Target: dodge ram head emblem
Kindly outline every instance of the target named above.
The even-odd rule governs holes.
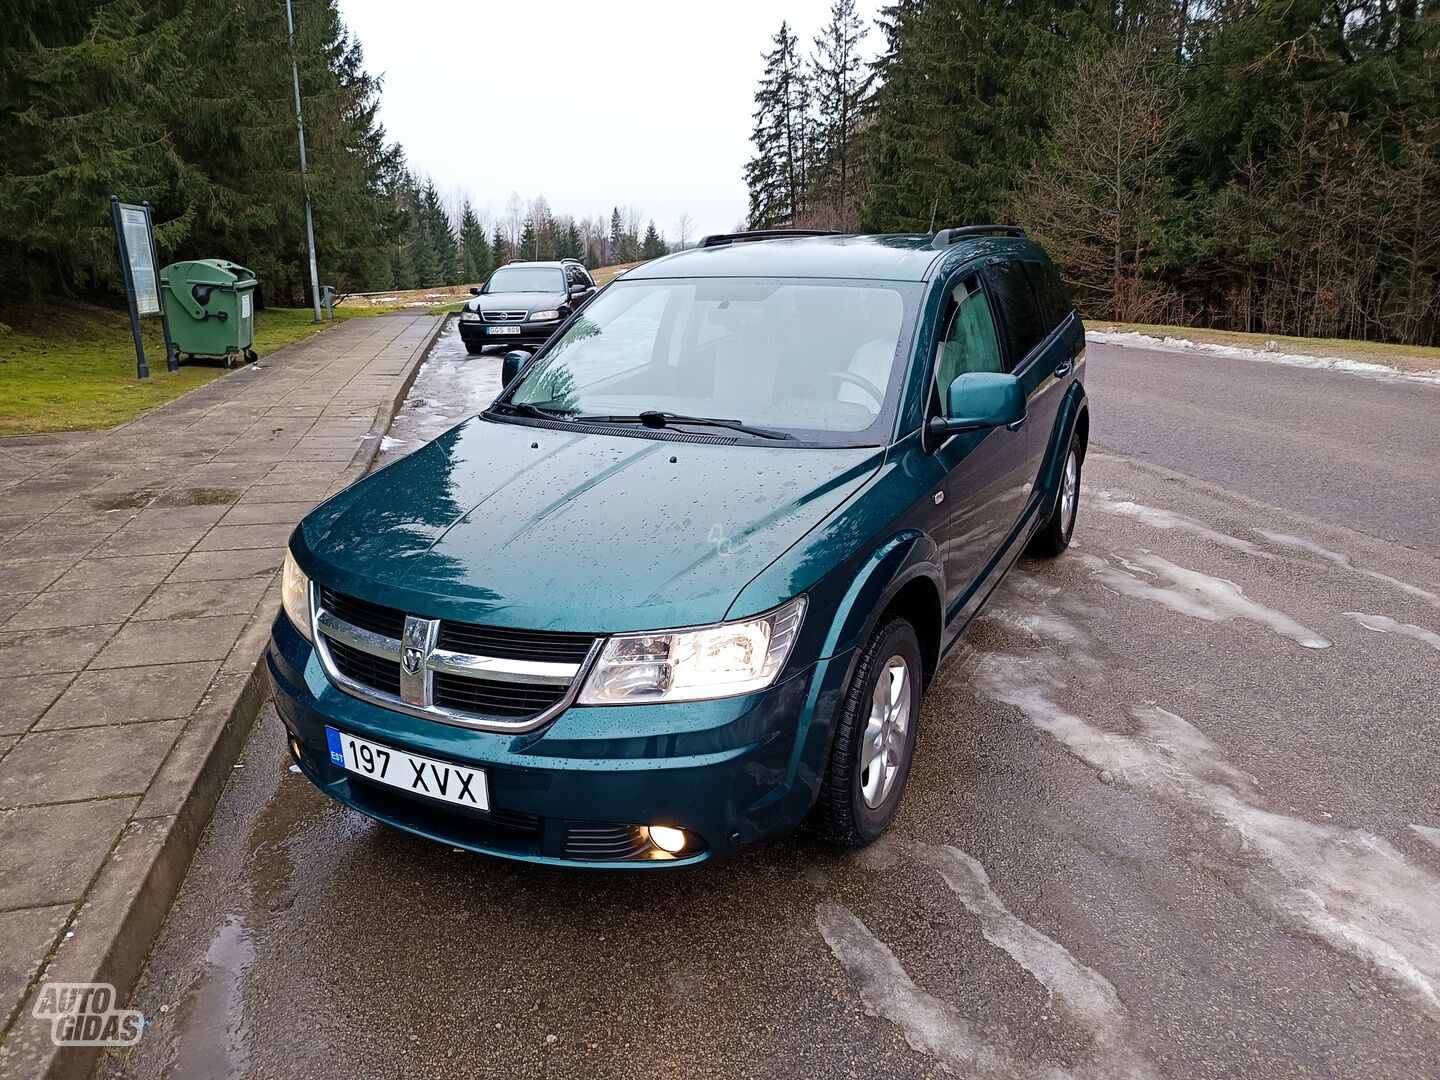
[[[416,675],[421,669],[424,659],[423,652],[419,648],[407,647],[403,650],[402,659],[402,664],[405,674]]]

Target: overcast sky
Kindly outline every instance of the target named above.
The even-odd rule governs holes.
[[[367,70],[384,78],[380,116],[390,138],[402,143],[413,169],[431,176],[443,193],[462,186],[479,206],[499,214],[512,190],[527,200],[542,193],[556,213],[608,215],[615,205],[637,205],[667,234],[683,211],[692,216],[697,234],[728,230],[744,219],[748,203],[741,172],[748,157],[753,98],[765,51],[782,18],[788,18],[806,53],[826,19],[831,0],[732,0],[716,6],[661,0],[565,0],[505,2],[494,0],[338,0],[348,27],[363,45]],[[860,0],[859,10],[868,26],[879,3]],[[879,40],[871,31],[867,51]]]

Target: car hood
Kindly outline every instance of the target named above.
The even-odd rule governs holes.
[[[416,614],[504,626],[602,632],[703,624],[725,618],[736,596],[757,574],[859,489],[884,460],[879,448],[816,448],[708,443],[564,431],[476,418],[332,498],[302,521],[292,542],[298,562],[316,581],[351,595]]]
[[[472,298],[465,306],[472,311],[515,310],[531,311],[546,308],[557,308],[567,300],[567,294],[561,293],[514,292],[516,293],[505,293],[486,294]]]

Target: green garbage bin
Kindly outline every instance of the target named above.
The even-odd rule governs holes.
[[[257,358],[252,348],[254,319],[253,292],[257,282],[252,270],[220,258],[175,262],[160,271],[160,284],[173,342],[178,353],[192,357],[203,356],[224,358],[228,367],[241,358],[253,363]]]

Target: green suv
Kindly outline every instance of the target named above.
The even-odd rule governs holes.
[[[918,237],[753,233],[706,238],[699,247],[636,267],[588,300],[517,370],[491,408],[317,507],[292,534],[267,664],[295,763],[330,796],[396,827],[463,848],[537,862],[604,867],[673,868],[729,854],[807,823],[830,841],[857,846],[879,837],[897,812],[917,743],[921,696],[956,638],[1022,551],[1055,556],[1070,543],[1088,434],[1083,328],[1046,253],[1015,227],[971,226]]]

